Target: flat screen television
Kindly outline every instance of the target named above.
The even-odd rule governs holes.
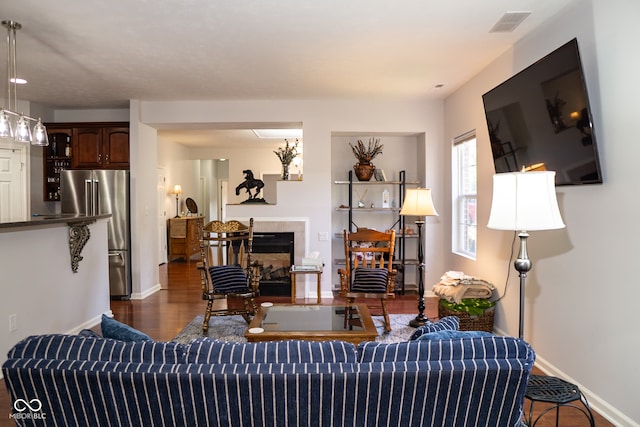
[[[578,48],[577,39],[567,43],[483,95],[483,101],[496,173],[525,170],[548,170],[556,172],[556,185],[602,184],[602,176],[586,86]]]

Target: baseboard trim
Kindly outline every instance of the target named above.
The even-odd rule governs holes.
[[[158,291],[161,290],[161,286],[159,283],[152,287],[152,288],[148,289],[144,292],[140,293],[132,293],[130,297],[131,300],[140,300],[144,299]]]
[[[76,335],[82,330],[86,329],[90,329],[100,324],[102,320],[102,314],[97,316],[73,328],[69,330],[64,334],[69,335]],[[102,313],[110,317],[114,317],[112,312],[110,309]]]

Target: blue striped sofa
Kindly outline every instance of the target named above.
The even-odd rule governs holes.
[[[43,335],[26,338],[11,349],[2,369],[14,407],[11,417],[20,425],[95,426],[323,426],[327,425],[356,426],[388,425],[403,426],[520,426],[525,389],[535,357],[534,351],[525,341],[510,337],[465,338],[436,341],[413,341],[390,344],[367,342],[357,346],[339,341],[320,342],[292,341],[239,344],[202,339],[186,344],[167,342],[125,342],[108,339],[62,335]]]

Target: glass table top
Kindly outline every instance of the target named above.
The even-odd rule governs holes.
[[[274,305],[266,308],[266,312],[260,327],[267,331],[363,331],[364,329],[357,305],[343,306],[313,305]],[[350,311],[349,321],[345,329],[345,313],[348,308]]]

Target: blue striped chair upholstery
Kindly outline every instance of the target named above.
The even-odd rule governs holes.
[[[515,338],[498,337],[370,345],[359,345],[361,362],[275,363],[178,363],[83,360],[71,358],[49,359],[29,356],[29,349],[45,356],[72,354],[71,348],[78,348],[79,340],[49,340],[49,348],[36,337],[23,341],[3,366],[5,381],[12,399],[39,400],[47,425],[206,426],[374,425],[431,426],[519,426],[527,381],[536,355],[527,343]],[[179,347],[187,351],[200,351],[205,346]],[[55,343],[64,347],[65,352],[53,349]],[[256,350],[255,346],[239,344],[247,350]],[[162,343],[155,343],[163,352],[166,348]],[[81,350],[76,355],[95,354]],[[292,349],[297,343],[283,345]]]

